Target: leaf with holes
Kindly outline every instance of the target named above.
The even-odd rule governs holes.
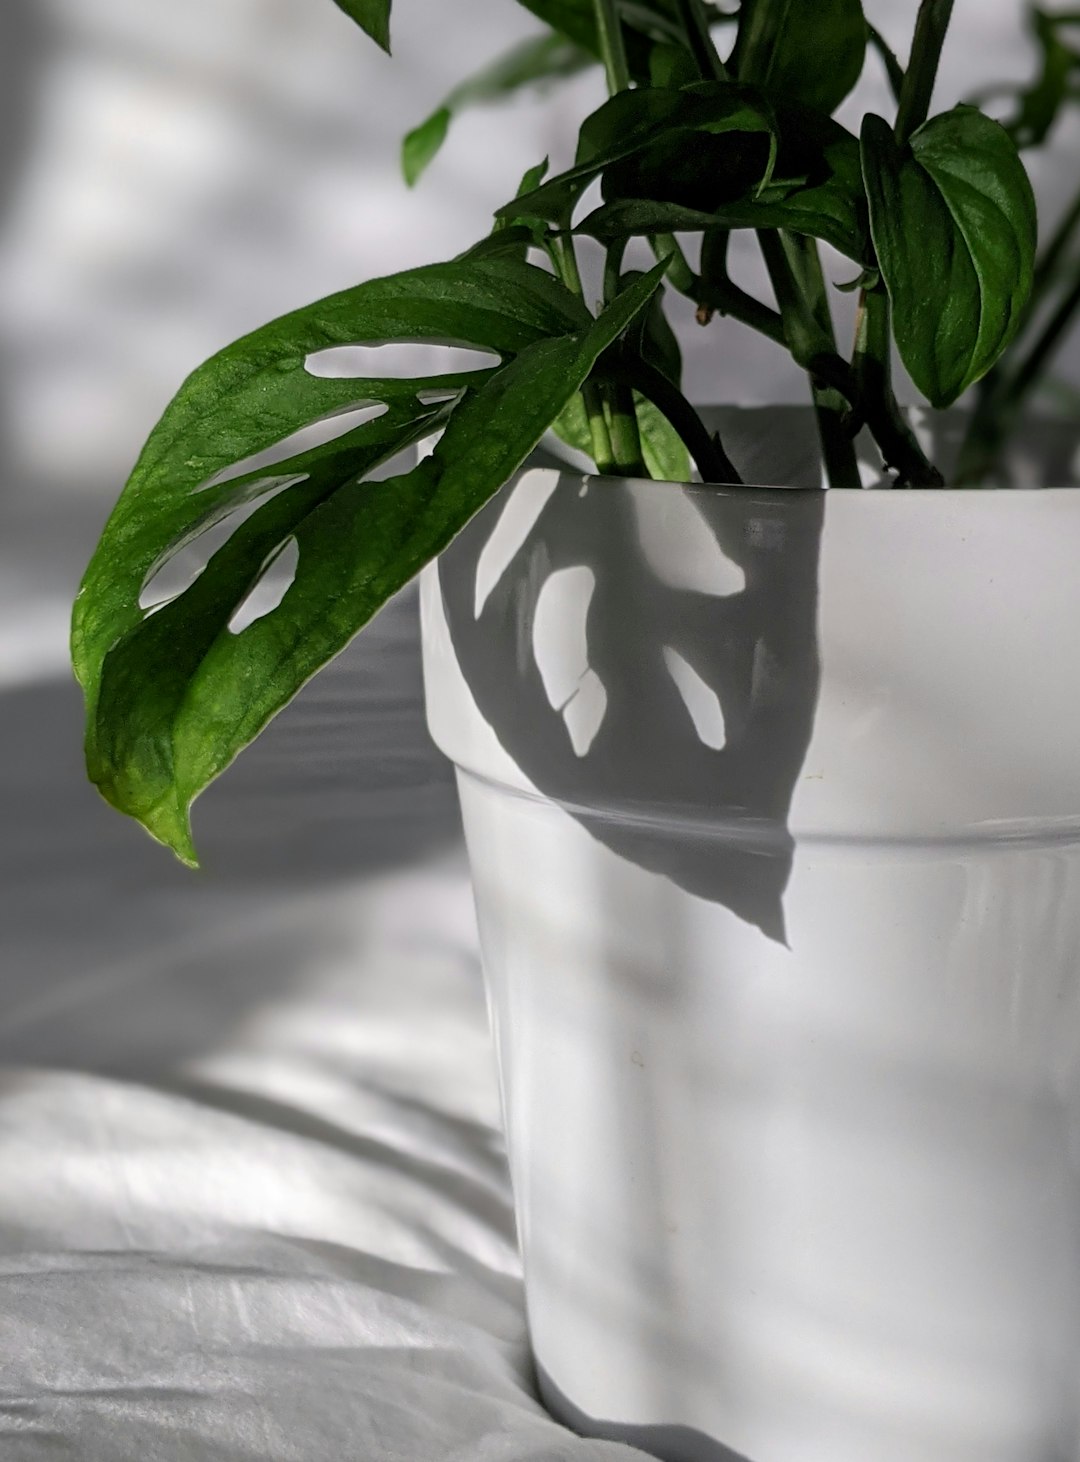
[[[386,52],[390,52],[390,30],[391,0],[334,0],[338,7],[358,25],[373,40]]]
[[[88,701],[87,757],[91,776],[108,800],[137,819],[188,862],[195,862],[189,822],[190,803],[322,665],[341,649],[386,600],[439,551],[521,463],[585,379],[599,355],[622,334],[659,286],[663,265],[628,288],[598,319],[534,339],[444,409],[449,424],[432,457],[403,475],[375,483],[363,479],[372,466],[437,425],[430,409],[425,417],[391,411],[345,438],[297,456],[274,470],[289,484],[243,523],[185,592],[148,614],[137,608],[143,573],[122,575],[128,595],[118,604],[115,575],[104,584],[111,614],[86,617],[87,608],[101,608],[102,585],[84,589],[80,663]],[[236,635],[228,624],[269,564],[291,539],[300,551],[295,576],[280,605]],[[135,558],[145,565],[145,545]],[[123,553],[123,537],[112,546]]]
[[[862,150],[872,236],[882,277],[893,304],[894,333],[900,354],[915,384],[935,407],[945,407],[990,369],[1018,330],[1032,286],[1036,241],[1036,212],[1031,187],[1013,142],[1003,127],[970,107],[960,107],[934,118],[913,134],[908,148],[898,146],[886,121],[869,115],[863,129]]]
[[[75,606],[72,641],[75,670],[85,687],[93,684],[107,649],[138,620],[137,596],[155,565],[178,545],[231,509],[235,486],[198,492],[217,475],[319,420],[373,400],[402,408],[407,416],[424,414],[416,391],[439,389],[441,378],[410,382],[313,376],[307,367],[309,357],[334,346],[392,341],[424,341],[459,344],[509,357],[538,339],[579,329],[591,319],[584,306],[549,274],[515,259],[502,258],[431,266],[369,282],[282,317],[226,348],[192,373],[155,427],[115,508],[88,569]],[[454,376],[446,389],[459,390],[462,382]]]
[[[559,35],[546,35],[520,44],[453,90],[440,107],[404,138],[402,152],[403,174],[411,187],[443,146],[453,118],[467,108],[499,100],[528,87],[538,87],[575,75],[595,62],[595,58],[577,44]]]

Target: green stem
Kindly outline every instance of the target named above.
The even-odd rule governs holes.
[[[666,277],[677,291],[699,306],[699,323],[707,325],[713,314],[732,317],[780,345],[787,346],[781,315],[735,284],[726,273],[714,274],[705,272],[700,276],[693,271],[676,239],[671,234],[651,235],[649,241],[656,259],[672,256]],[[707,234],[702,254],[704,271],[708,241],[711,236]]]
[[[904,84],[905,74],[895,54],[879,31],[873,25],[867,25],[867,36],[869,43],[878,53],[883,63],[895,101],[899,104]]]
[[[742,480],[716,437],[711,436],[695,409],[677,387],[661,372],[638,357],[632,361],[618,362],[613,367],[613,374],[652,402],[667,419],[685,444],[705,482],[738,484]]]
[[[675,0],[690,49],[702,78],[706,80],[728,80],[728,72],[720,58],[713,42],[703,8],[699,0]]]
[[[958,478],[963,485],[976,485],[985,480],[995,466],[1016,413],[1010,416],[1003,400],[1015,389],[1016,377],[1010,374],[1009,367],[1018,350],[1018,341],[979,383],[977,405],[970,418],[958,462]],[[1027,316],[1030,320],[1055,283],[1060,265],[1080,224],[1080,192],[1066,210],[1037,261],[1032,291],[1027,308]]]
[[[623,257],[628,243],[628,238],[616,242],[606,251],[603,276],[603,296],[605,304],[611,303],[619,293],[621,282]]]
[[[1028,308],[1029,316],[1054,282],[1060,263],[1072,240],[1080,220],[1080,193],[1078,193],[1060,220],[1053,235],[1043,250],[1037,262],[1031,297]]]
[[[619,18],[615,0],[593,0],[593,4],[600,54],[605,70],[608,90],[611,95],[630,86],[630,77],[621,22]]]
[[[898,486],[941,487],[945,484],[940,473],[926,457],[896,400],[891,382],[891,340],[889,296],[879,283],[875,288],[860,293],[853,361],[853,369],[862,414],[881,451],[886,467],[897,472]]]
[[[825,380],[815,365],[823,354],[836,354],[836,342],[816,243],[806,237],[761,231],[758,237],[780,309],[786,342],[794,358],[808,372],[828,482],[834,487],[861,488],[861,481],[854,445],[848,428],[846,405],[834,386]]]
[[[605,412],[603,395],[598,382],[588,380],[581,389],[589,427],[592,455],[599,474],[609,474],[615,471],[617,465]],[[553,235],[551,239],[551,255],[562,283],[580,298],[585,298],[572,238],[568,232]]]
[[[1080,268],[1072,283],[1011,376],[1000,381],[980,399],[962,448],[958,468],[958,480],[964,485],[976,485],[985,480],[996,464],[1002,447],[1021,413],[1026,398],[1039,379],[1080,307]]]
[[[903,146],[927,118],[942,48],[952,13],[954,0],[922,0],[917,19],[910,57],[901,90],[895,132],[898,142]]]
[[[617,474],[629,477],[650,477],[644,461],[632,391],[630,387],[617,381],[604,381],[601,387],[606,400],[610,435]]]
[[[600,433],[594,430],[594,403],[601,402],[611,453],[612,467],[598,465],[601,471],[615,471],[627,476],[648,476],[644,461],[631,388],[602,381],[587,385],[585,397],[594,444]],[[611,95],[629,88],[631,81],[621,23],[615,0],[592,0],[601,57],[604,65],[608,90]],[[610,298],[617,292],[624,244],[615,250],[609,250],[605,258],[604,281],[605,298]]]
[[[650,235],[648,241],[651,249],[657,260],[667,257],[669,261],[665,277],[677,291],[692,298],[697,279],[681,246],[671,233]]]

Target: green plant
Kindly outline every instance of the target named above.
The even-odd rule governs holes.
[[[1035,202],[1012,132],[970,105],[929,116],[930,100],[953,0],[922,0],[906,70],[865,20],[860,0],[745,0],[735,16],[698,0],[521,0],[547,27],[543,36],[464,85],[405,140],[405,174],[415,181],[462,105],[602,64],[611,96],[583,122],[574,165],[552,176],[545,162],[527,172],[517,197],[498,210],[492,232],[460,258],[365,283],[272,322],[214,356],[186,381],[149,438],[90,563],[73,613],[73,660],[87,698],[87,767],[104,796],[193,863],[189,804],[297,691],[507,480],[550,429],[589,454],[600,472],[687,479],[692,458],[705,482],[738,482],[734,468],[680,390],[679,350],[662,308],[666,289],[690,296],[702,324],[729,315],[784,346],[807,373],[831,485],[859,486],[852,436],[865,425],[901,486],[942,485],[898,407],[890,377],[892,342],[928,402],[942,408],[994,368],[1024,320],[1035,276]],[[445,341],[492,353],[495,365],[422,379],[327,379],[307,369],[312,355],[340,344]],[[894,120],[868,115],[858,139],[831,117],[860,75],[868,45],[881,52],[897,96]],[[150,580],[178,549],[220,522],[236,528],[187,589],[148,611],[139,603]],[[824,241],[851,261],[859,320],[850,354],[838,346],[818,245]],[[235,634],[229,623],[277,556],[291,544],[299,551],[295,577],[279,606]],[[729,273],[727,244],[737,228],[756,233],[777,305],[749,294]],[[252,460],[319,420],[371,407],[330,442],[299,446],[268,467]],[[604,247],[603,300],[595,313],[584,296],[577,251],[584,236]],[[378,44],[389,46],[390,0],[336,0]],[[383,481],[372,475],[413,443],[441,432],[432,455]],[[644,237],[658,262],[647,272],[625,267],[628,243]],[[597,179],[603,199],[582,218],[580,204]],[[676,235],[699,240],[694,262]]]

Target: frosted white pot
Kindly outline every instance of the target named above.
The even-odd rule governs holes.
[[[853,492],[715,489],[599,479],[533,467],[510,484],[425,575],[422,598],[428,719],[436,740],[457,766],[499,1062],[536,1365],[547,1405],[581,1431],[625,1440],[681,1462],[1075,1462],[1080,1371],[1080,494],[1076,490]],[[726,416],[728,448],[749,479],[808,480],[808,419],[791,412]]]

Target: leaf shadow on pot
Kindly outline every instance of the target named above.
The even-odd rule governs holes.
[[[642,1425],[614,1423],[589,1416],[578,1407],[557,1387],[549,1374],[537,1362],[536,1376],[539,1393],[546,1407],[560,1420],[582,1435],[629,1445],[669,1462],[750,1462],[746,1457],[694,1428],[679,1424],[660,1424]]]
[[[819,490],[693,488],[529,471],[476,516],[439,560],[439,581],[452,648],[481,715],[524,776],[544,796],[558,803],[605,847],[695,895],[723,905],[776,941],[786,939],[782,901],[795,850],[786,819],[812,731],[820,677],[816,627],[818,561],[826,495]]]

